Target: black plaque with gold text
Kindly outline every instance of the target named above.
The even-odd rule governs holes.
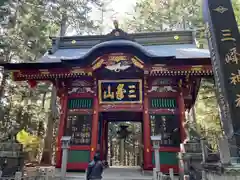
[[[236,146],[240,147],[240,136],[236,134],[240,134],[240,119],[239,121],[240,113],[240,69],[239,44],[239,33],[231,2],[230,0],[204,0],[204,11],[205,21],[207,26],[208,32],[209,46],[210,50],[215,81],[219,105],[221,116],[222,125],[226,135],[230,138],[234,137],[234,141]],[[235,153],[230,156],[237,156]]]
[[[102,103],[108,103],[106,104],[113,103],[142,103],[142,92],[143,94],[142,87],[142,80],[140,79],[125,79],[121,80],[99,80],[98,85],[99,97],[99,101],[102,105]]]

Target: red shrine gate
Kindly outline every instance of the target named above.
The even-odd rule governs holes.
[[[182,88],[183,80],[174,77],[154,78],[134,72],[131,76],[124,75],[124,79],[119,75],[124,73],[117,69],[116,72],[118,73],[115,77],[107,76],[102,76],[103,72],[99,71],[98,79],[93,79],[93,81],[81,80],[73,80],[68,87],[68,94],[62,98],[62,103],[63,111],[59,131],[59,142],[63,135],[72,136],[72,144],[70,148],[70,153],[68,162],[68,169],[85,169],[89,161],[93,156],[96,150],[100,150],[103,158],[106,158],[107,148],[107,133],[108,119],[101,118],[101,113],[110,114],[116,113],[115,120],[122,120],[129,121],[134,120],[134,116],[129,116],[129,114],[141,114],[141,118],[137,119],[143,124],[143,163],[145,169],[153,169],[154,159],[152,145],[150,140],[150,136],[160,134],[164,137],[160,150],[161,164],[161,168],[163,172],[167,172],[169,168],[173,168],[177,173],[178,169],[177,153],[180,151],[180,144],[185,138],[185,132],[183,129],[183,125],[185,113]],[[115,68],[116,64],[124,62],[121,68],[136,64],[140,69],[144,69],[144,62],[131,55],[122,53],[114,53],[105,55],[97,59],[92,67],[95,71],[102,68]],[[57,158],[57,167],[61,166],[61,154],[59,150]],[[117,112],[132,112],[128,114]]]
[[[51,81],[56,88],[61,101],[61,113],[57,147],[57,167],[61,167],[61,136],[72,136],[67,166],[68,170],[85,170],[89,161],[93,158],[96,151],[100,150],[104,158],[106,153],[106,130],[111,112],[116,120],[123,120],[130,121],[136,119],[143,124],[143,163],[144,169],[153,169],[155,162],[150,136],[160,134],[164,137],[159,150],[161,167],[161,172],[168,172],[169,167],[178,173],[178,165],[177,154],[180,149],[180,144],[185,138],[183,127],[185,116],[185,110],[190,109],[194,103],[202,76],[212,76],[211,62],[208,50],[198,50],[195,46],[193,41],[192,32],[188,31],[136,34],[129,35],[118,28],[105,36],[86,36],[53,38],[53,48],[36,63],[7,63],[2,65],[10,71],[15,81],[28,81],[31,86],[35,86],[38,81]]]

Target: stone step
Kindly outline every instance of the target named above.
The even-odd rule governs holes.
[[[128,174],[124,175],[120,174],[104,174],[103,177],[104,180],[152,180],[152,176],[145,176],[137,174]],[[85,180],[85,174],[73,175],[67,174],[67,175],[66,179],[69,180]]]
[[[144,172],[144,174],[142,173],[141,172],[139,167],[111,167],[107,169],[106,169],[103,174],[103,180],[152,180],[152,171]],[[67,176],[66,179],[69,180],[85,180],[85,173],[72,173],[68,172],[66,176]],[[60,175],[59,173],[58,177]]]
[[[139,167],[110,167],[110,168],[105,170],[103,174],[103,180],[151,180],[153,179],[152,172],[153,171],[145,171],[142,174]],[[87,179],[84,177],[86,177],[85,173],[74,173],[68,172],[66,176],[66,180],[83,180]],[[175,180],[178,180],[178,178],[176,175]],[[60,175],[59,173],[58,176]]]
[[[104,175],[103,180],[153,180],[153,177],[122,177],[118,176],[120,177],[115,176],[109,177],[111,176],[107,177],[105,176]],[[84,177],[67,177],[66,180],[86,180],[86,178]],[[174,179],[175,180],[179,180],[179,177],[175,176]]]

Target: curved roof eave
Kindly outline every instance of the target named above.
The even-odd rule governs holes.
[[[84,64],[92,63],[96,58],[103,55],[107,53],[130,53],[135,55],[146,63],[151,59],[154,58],[173,59],[177,57],[173,56],[158,56],[148,51],[141,45],[135,42],[127,40],[113,40],[109,41],[103,42],[94,46],[85,54],[81,57],[76,59],[71,59],[69,62],[69,59],[61,59],[62,62],[68,63],[81,60],[81,59],[85,59],[85,61],[80,61]]]

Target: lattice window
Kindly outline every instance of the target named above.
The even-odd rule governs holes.
[[[161,135],[162,137],[161,145],[166,146],[179,146],[180,144],[180,124],[179,120],[176,115],[160,115],[152,114],[150,115],[151,127],[151,136],[157,135]]]
[[[92,119],[92,115],[87,115],[82,114],[78,115],[70,115],[67,117],[67,121],[66,125],[65,134],[67,136],[71,136],[71,144],[74,145],[90,145],[91,143],[91,133]]]
[[[89,109],[93,108],[93,99],[91,98],[79,98],[75,99],[69,99],[68,102],[68,109]]]

